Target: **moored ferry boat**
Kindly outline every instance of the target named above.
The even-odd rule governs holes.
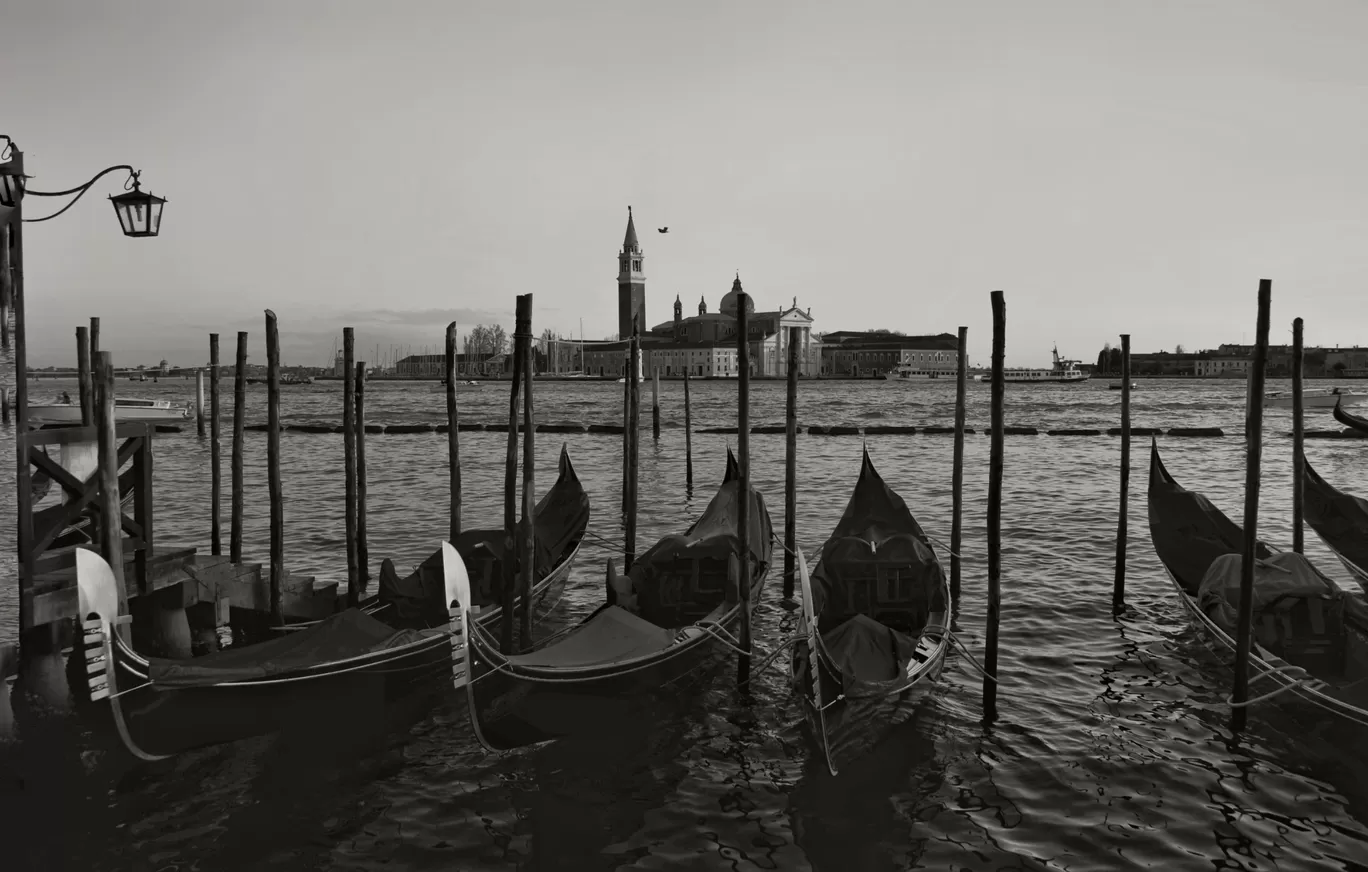
[[[1053,349],[1053,364],[1050,370],[1017,367],[1004,369],[1004,383],[1077,383],[1089,380],[1091,374],[1081,371],[1078,367],[1078,361],[1060,358],[1056,345]],[[976,376],[976,380],[986,382],[991,380],[991,372],[980,376]]]
[[[928,379],[955,380],[957,373],[955,369],[942,369],[920,368],[908,363],[902,363],[885,373],[882,379],[894,381],[923,380]]]

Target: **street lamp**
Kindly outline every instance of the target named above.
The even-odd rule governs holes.
[[[159,233],[162,210],[166,200],[141,190],[138,171],[127,165],[109,166],[83,184],[65,191],[45,192],[28,189],[24,172],[24,155],[8,136],[0,135],[0,213],[0,304],[14,306],[14,356],[16,372],[15,409],[17,414],[16,443],[18,465],[16,480],[18,503],[18,549],[20,557],[20,631],[22,640],[33,628],[33,607],[27,591],[35,576],[36,560],[30,485],[30,460],[25,322],[25,299],[22,233],[24,224],[48,221],[66,212],[102,177],[113,172],[126,171],[125,193],[110,198],[124,235],[130,237],[156,237]],[[68,203],[54,213],[38,218],[23,218],[23,201],[33,197],[73,197]],[[21,657],[25,657],[30,645],[21,641]]]

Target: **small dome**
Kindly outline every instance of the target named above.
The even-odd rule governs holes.
[[[731,289],[722,299],[720,306],[720,311],[725,314],[736,318],[738,311],[737,300],[743,291],[738,274]],[[755,307],[753,298],[747,295],[746,300],[746,314],[754,314]]]

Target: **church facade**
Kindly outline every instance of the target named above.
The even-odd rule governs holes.
[[[737,371],[737,314],[743,290],[738,273],[729,291],[720,300],[717,312],[709,312],[706,299],[701,297],[696,315],[684,317],[680,297],[675,298],[673,319],[647,329],[644,260],[630,209],[622,250],[618,253],[618,341],[584,344],[584,372],[590,376],[623,377],[626,373],[629,342],[635,324],[640,333],[643,375],[649,378],[657,368],[662,376],[736,377]],[[757,312],[753,296],[746,295],[751,374],[765,376],[786,376],[791,342],[797,341],[800,376],[811,377],[822,373],[822,342],[813,336],[811,310],[799,308],[795,297],[791,306]],[[791,327],[797,330],[796,341],[790,333]]]

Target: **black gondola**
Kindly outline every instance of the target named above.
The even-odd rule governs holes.
[[[1341,589],[1299,553],[1274,551],[1260,540],[1255,548],[1253,643],[1249,658],[1251,694],[1261,695],[1280,687],[1326,710],[1363,725],[1368,725],[1368,605]],[[1148,497],[1149,526],[1154,547],[1192,621],[1214,644],[1234,654],[1235,650],[1244,531],[1202,495],[1182,488],[1167,472],[1152,441]],[[1258,681],[1268,679],[1255,691]]]
[[[1303,457],[1304,485],[1304,512],[1306,522],[1337,557],[1361,587],[1368,593],[1368,500],[1341,492],[1323,480]]]
[[[582,732],[612,728],[613,713],[621,711],[625,700],[677,682],[710,664],[719,651],[732,651],[737,643],[732,633],[743,613],[738,587],[741,556],[737,519],[741,495],[736,460],[729,451],[726,479],[699,519],[682,535],[668,535],[639,557],[629,573],[618,577],[609,563],[607,602],[571,629],[546,640],[528,654],[502,654],[490,632],[472,623],[469,629],[468,684],[465,661],[453,662],[453,682],[467,687],[469,717],[477,738],[489,750],[511,750]],[[753,487],[749,489],[748,544],[751,566],[751,603],[759,602],[772,557],[772,525],[763,497]],[[452,549],[444,549],[452,573]]]
[[[1368,436],[1368,419],[1351,414],[1343,410],[1341,402],[1337,400],[1332,412],[1335,419],[1348,428],[1360,434]]]
[[[949,645],[947,626],[949,594],[946,576],[929,540],[902,498],[882,480],[865,450],[860,473],[844,514],[825,544],[811,577],[800,552],[798,559],[803,597],[804,638],[796,642],[791,659],[791,681],[802,696],[808,728],[833,774],[872,747],[895,726],[908,718],[913,704],[939,676]]]

